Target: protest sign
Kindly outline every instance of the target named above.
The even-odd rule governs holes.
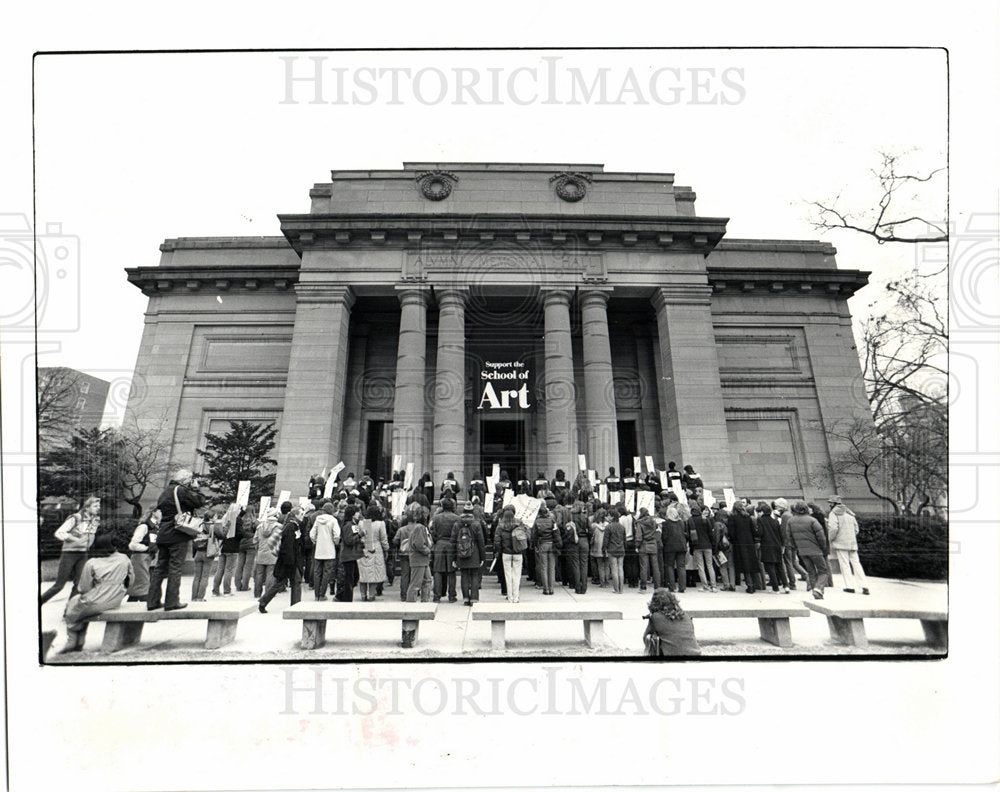
[[[239,481],[237,491],[236,502],[241,508],[245,508],[248,506],[250,493],[250,481]]]

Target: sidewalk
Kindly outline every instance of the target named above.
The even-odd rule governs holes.
[[[606,648],[590,650],[583,642],[583,622],[508,622],[505,652],[492,653],[489,621],[471,621],[470,608],[458,603],[440,602],[435,620],[422,622],[416,647],[406,651],[400,647],[401,624],[394,621],[328,621],[326,647],[309,651],[299,649],[302,622],[281,617],[290,600],[287,591],[269,604],[267,614],[252,613],[240,620],[235,642],[219,650],[204,650],[205,621],[171,621],[146,624],[140,644],[110,655],[100,652],[104,624],[91,624],[84,652],[57,654],[67,640],[62,616],[70,586],[42,608],[42,630],[58,630],[46,663],[134,663],[284,660],[446,660],[452,658],[563,658],[640,657],[650,590],[626,589],[621,595],[591,584],[585,596],[557,584],[554,597],[545,597],[524,577],[520,595],[521,603],[556,604],[574,602],[587,606],[622,610],[624,620],[605,622]],[[695,619],[695,629],[704,657],[793,657],[797,655],[936,655],[925,642],[920,622],[913,619],[868,619],[865,624],[870,646],[864,651],[832,643],[825,618],[815,614],[790,620],[794,648],[782,649],[760,640],[756,618]],[[827,589],[825,602],[891,609],[902,605],[947,609],[947,584],[918,581],[900,581],[870,578],[871,596],[843,593],[839,588]],[[789,595],[767,591],[750,595],[743,591],[710,593],[691,588],[679,596],[681,605],[744,608],[754,604],[789,605],[810,597],[801,584]],[[486,575],[481,596],[482,603],[504,602],[494,575]],[[251,591],[207,600],[255,602]],[[378,600],[399,602],[398,580]],[[182,579],[182,602],[191,591],[191,577]],[[303,602],[311,601],[313,592],[303,587]]]

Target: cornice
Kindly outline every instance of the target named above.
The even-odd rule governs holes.
[[[187,265],[175,267],[148,267],[126,268],[127,280],[148,296],[169,292],[179,293],[196,292],[203,289],[215,291],[249,291],[268,290],[287,291],[297,283],[299,276],[298,268],[278,267],[271,265],[253,265],[234,267],[227,267],[200,265]]]
[[[849,297],[867,285],[869,273],[857,270],[765,269],[714,268],[710,266],[707,270],[709,282],[715,294],[727,294],[766,293],[792,296],[796,294]]]

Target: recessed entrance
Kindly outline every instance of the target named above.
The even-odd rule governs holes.
[[[496,419],[480,419],[480,469],[483,475],[490,475],[493,464],[499,464],[501,470],[505,470],[512,481],[516,481],[519,471],[526,468],[525,429],[525,419],[500,420]]]
[[[633,467],[634,457],[639,455],[637,438],[636,421],[632,420],[617,420],[619,455],[619,475],[624,475],[625,469]]]

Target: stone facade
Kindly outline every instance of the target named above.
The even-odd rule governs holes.
[[[253,419],[278,426],[278,487],[301,495],[309,476],[343,459],[349,471],[385,474],[393,453],[439,481],[451,470],[464,482],[494,461],[551,477],[558,467],[575,476],[579,452],[598,473],[632,466],[633,455],[694,465],[717,495],[728,485],[747,496],[819,498],[838,490],[829,472],[831,458],[841,452],[828,430],[866,409],[846,299],[867,282],[866,272],[837,269],[832,246],[817,242],[724,239],[727,219],[698,217],[692,189],[675,185],[672,174],[605,173],[599,164],[511,165],[416,163],[397,171],[337,171],[310,191],[311,212],[279,216],[283,238],[183,238],[164,241],[160,266],[128,269],[128,279],[150,297],[129,409],[139,420],[166,417],[172,436],[172,463],[199,468],[196,452],[206,431],[224,429],[228,419]],[[839,493],[857,502],[868,497],[857,481],[839,482]]]

